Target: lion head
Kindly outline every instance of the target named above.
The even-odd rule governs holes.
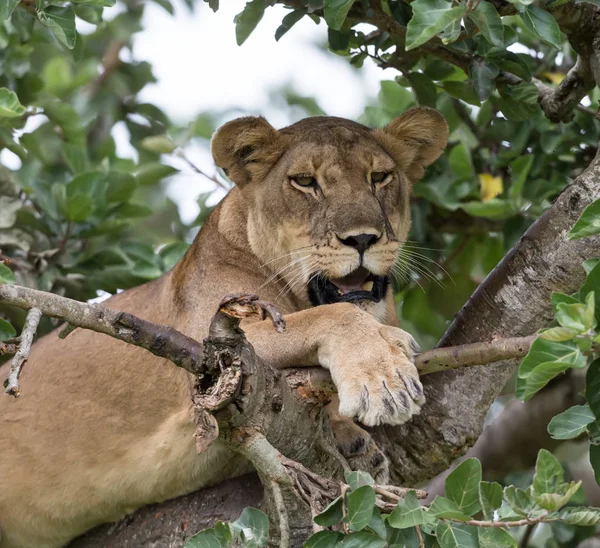
[[[270,274],[270,280],[281,279],[300,302],[307,306],[349,301],[361,304],[378,303],[385,297],[391,273],[410,226],[409,199],[412,185],[422,177],[425,168],[440,156],[447,142],[449,128],[441,114],[430,108],[413,108],[395,119],[384,128],[372,130],[358,123],[335,117],[311,117],[277,131],[262,117],[246,117],[231,121],[218,130],[213,140],[212,151],[216,163],[241,190],[248,206],[248,238],[252,250]]]

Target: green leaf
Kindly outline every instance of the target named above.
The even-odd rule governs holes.
[[[459,179],[464,180],[472,179],[475,173],[474,170],[473,162],[471,153],[468,147],[466,147],[464,143],[460,143],[453,147],[448,156],[448,159],[453,172]]]
[[[559,519],[568,524],[587,527],[594,527],[600,523],[600,508],[588,507],[570,507],[562,510],[559,515]]]
[[[578,299],[570,295],[567,295],[563,293],[554,291],[556,292],[552,292],[551,301],[553,305],[554,311],[556,312],[558,305],[562,303],[571,304],[575,304],[579,302]]]
[[[364,485],[351,493],[348,497],[347,514],[346,518],[349,526],[352,531],[360,531],[368,525],[371,519],[375,505],[376,497],[374,490],[370,485]]]
[[[221,548],[222,546],[215,533],[215,530],[211,528],[203,531],[192,537],[188,540],[184,546],[184,548]]]
[[[521,489],[511,485],[504,488],[504,498],[515,513],[523,516],[527,516],[530,510],[535,505],[528,493]]]
[[[324,17],[327,24],[331,29],[340,30],[346,19],[347,15],[355,0],[325,0],[323,14],[324,12]]]
[[[481,58],[477,57],[471,62],[469,69],[470,77],[478,97],[481,102],[487,100],[495,88],[495,79],[499,73],[499,68],[495,63],[487,61]]]
[[[584,433],[588,424],[595,420],[594,414],[588,404],[573,406],[556,416],[552,418],[548,426],[548,431],[552,438],[560,440],[572,439],[577,437]]]
[[[452,3],[445,0],[415,0],[411,5],[413,11],[413,15],[407,26],[406,41],[406,50],[411,50],[425,43],[436,35],[441,32],[453,22],[462,18],[466,11],[466,7],[463,5],[459,7],[452,7]]]
[[[397,529],[391,528],[388,523],[387,538],[389,548],[419,548],[420,545],[416,531],[417,530],[413,527],[406,529]]]
[[[479,548],[477,528],[472,526],[468,526],[451,522],[439,521],[435,531],[437,540],[442,548]]]
[[[390,525],[397,529],[404,529],[424,524],[430,521],[426,512],[419,502],[414,491],[409,491],[404,498],[399,501],[396,507],[390,515],[387,520]]]
[[[342,541],[335,548],[385,548],[386,544],[386,541],[373,534],[365,532],[359,532],[357,533],[353,533],[344,537]]]
[[[528,400],[540,390],[551,380],[561,373],[574,366],[566,363],[556,362],[548,362],[539,365],[535,368],[523,383],[521,378],[517,380],[517,390],[516,395],[524,401]]]
[[[580,488],[582,481],[577,482],[564,483],[556,490],[560,491],[556,493],[546,493],[539,495],[536,499],[536,503],[543,508],[551,512],[557,511],[566,504],[567,504]]]
[[[339,497],[332,501],[321,513],[314,517],[314,522],[323,527],[328,527],[337,524],[342,520],[343,516],[343,506],[341,497]]]
[[[577,221],[567,236],[568,240],[573,240],[600,233],[600,199],[593,202],[586,207]]]
[[[508,531],[498,528],[490,528],[482,527],[477,529],[479,544],[479,548],[517,548],[516,540],[512,537]]]
[[[515,85],[509,86],[507,90],[501,89],[504,93],[508,93],[508,97],[512,100],[528,105],[534,106],[538,104],[539,92],[538,88],[532,82],[521,82]]]
[[[468,18],[477,26],[484,37],[494,46],[500,47],[504,46],[504,29],[501,18],[493,4],[484,1],[478,3],[476,8],[472,11],[468,12]]]
[[[275,37],[276,41],[279,41],[281,37],[287,33],[306,13],[303,9],[296,9],[286,15],[282,20],[282,24],[278,28],[275,33]]]
[[[107,177],[107,184],[108,186],[106,196],[108,202],[126,202],[131,198],[137,186],[136,179],[134,176],[128,173],[116,171],[110,171]]]
[[[376,508],[374,508],[370,521],[368,525],[368,529],[369,529],[380,537],[386,540],[386,525],[381,515],[380,511]]]
[[[55,124],[59,125],[62,131],[64,139],[71,143],[76,143],[84,145],[86,142],[86,135],[80,117],[71,105],[65,102],[54,100],[45,100],[39,104],[44,108],[44,114]]]
[[[600,259],[599,258],[595,258],[593,259],[589,259],[585,261],[584,261],[582,265],[587,274],[589,274],[593,269],[596,265],[600,263]]]
[[[456,41],[460,36],[462,28],[462,19],[455,19],[445,28],[439,36],[443,44],[450,44]]]
[[[236,40],[238,45],[242,45],[254,30],[262,18],[266,7],[265,0],[252,0],[247,3],[243,11],[235,16],[234,20],[236,27]]]
[[[519,368],[517,382],[517,396],[524,400],[528,399],[554,377],[561,372],[571,368],[581,368],[586,366],[587,361],[585,356],[575,342],[554,342],[538,337],[532,345],[527,355],[523,360]]]
[[[354,491],[361,487],[366,485],[373,486],[375,482],[371,475],[366,472],[360,471],[350,471],[352,472],[345,471],[345,479],[351,491]]]
[[[7,266],[0,261],[0,283],[8,283],[10,284],[15,283],[16,279],[13,271]]]
[[[152,162],[143,165],[135,172],[135,177],[139,185],[151,185],[157,183],[163,179],[179,172],[177,169],[167,165]]]
[[[510,198],[514,201],[517,201],[521,196],[524,184],[526,180],[534,160],[533,154],[525,154],[527,155],[521,156],[510,164],[512,181],[509,193]]]
[[[340,541],[344,538],[342,534],[338,532],[326,531],[321,531],[311,536],[304,544],[302,548],[333,548],[337,546]]]
[[[37,15],[40,22],[49,28],[54,34],[58,40],[70,49],[75,46],[76,38],[75,13],[71,7],[48,6],[43,10],[37,11]]]
[[[560,48],[562,43],[560,30],[558,25],[551,13],[541,8],[531,5],[524,8],[520,15],[525,27],[537,36],[542,40],[550,45]]]
[[[490,520],[493,519],[494,513],[502,504],[502,486],[496,482],[481,481],[479,485],[479,500],[482,512],[486,520]]]
[[[230,522],[217,521],[214,526],[215,535],[219,541],[223,546],[228,546],[232,544],[234,537],[234,530]]]
[[[384,108],[390,115],[395,116],[404,112],[409,105],[413,104],[413,97],[411,93],[399,85],[397,82],[389,80],[383,80],[380,84],[379,100],[382,108]]]
[[[67,202],[66,217],[69,220],[76,222],[84,222],[89,218],[94,211],[95,208],[93,200],[90,196],[80,195],[72,196]]]
[[[254,508],[248,507],[243,510],[239,518],[231,524],[233,528],[240,536],[242,542],[252,547],[258,546],[259,547],[266,546],[269,535],[269,521],[267,515],[260,511]]]
[[[585,305],[580,303],[572,304],[561,303],[556,306],[556,318],[561,326],[579,333],[584,333],[591,329],[595,326],[595,291],[590,291],[585,298]]]
[[[1,318],[0,319],[0,341],[8,340],[16,336],[16,331],[12,325],[7,321]]]
[[[594,444],[590,444],[589,455],[589,459],[591,464],[594,471],[594,475],[597,483],[600,485],[600,445]]]
[[[595,359],[590,365],[586,374],[586,378],[585,395],[590,409],[598,421],[600,421],[600,359]]]
[[[476,201],[468,202],[461,204],[461,208],[470,215],[476,217],[484,217],[492,219],[503,219],[513,215],[513,207],[511,203],[505,200],[494,198],[484,202]]]
[[[469,458],[464,461],[455,468],[448,476],[445,483],[445,491],[446,497],[456,503],[461,510],[466,514],[471,516],[481,509],[479,498],[479,487],[482,477],[481,462],[475,458]]]
[[[152,152],[159,154],[168,154],[173,152],[177,148],[177,144],[167,135],[155,135],[144,138],[141,142],[141,146],[146,149]]]
[[[419,105],[432,107],[436,107],[437,95],[437,89],[433,81],[425,74],[418,72],[411,72],[408,77],[411,86],[417,98]]]
[[[555,328],[550,328],[543,331],[538,336],[546,340],[558,342],[572,340],[578,333],[574,330],[562,327],[553,327]]]
[[[596,295],[600,295],[600,263],[597,263],[587,275],[585,281],[581,287],[579,293],[579,298],[582,302],[586,298],[589,293],[593,291]],[[600,299],[595,299],[595,316],[600,319]]]
[[[0,22],[5,20],[9,18],[20,0],[0,0]]]
[[[462,521],[467,521],[471,519],[471,516],[465,514],[455,502],[444,497],[436,496],[429,508],[428,515],[435,517],[452,519]]]
[[[25,113],[26,109],[20,102],[16,94],[12,91],[6,88],[0,88],[0,118],[7,118],[20,117]]]
[[[556,458],[550,452],[545,449],[541,449],[538,454],[533,481],[533,487],[535,494],[540,495],[544,493],[552,493],[556,492],[558,486],[562,485],[564,481],[564,474],[562,466]]]

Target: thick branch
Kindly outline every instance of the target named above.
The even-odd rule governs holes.
[[[43,315],[60,319],[73,325],[108,335],[133,345],[142,347],[156,355],[168,359],[176,365],[196,374],[200,373],[203,354],[202,344],[169,327],[159,326],[128,313],[116,311],[100,305],[91,305],[49,293],[15,285],[0,284],[0,301],[25,309],[38,308]]]
[[[536,83],[540,93],[539,100],[541,106],[545,114],[551,121],[556,123],[563,122],[568,122],[572,120],[574,116],[574,111],[584,97],[594,88],[595,84],[594,78],[589,66],[589,63],[579,56],[576,63],[561,82],[555,90],[540,83]]]

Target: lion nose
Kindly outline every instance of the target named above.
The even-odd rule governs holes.
[[[358,251],[361,255],[379,239],[379,236],[374,234],[355,234],[357,235],[352,235],[345,238],[338,237],[342,244],[352,247]]]

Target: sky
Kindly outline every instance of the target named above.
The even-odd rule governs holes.
[[[137,35],[133,47],[133,58],[151,62],[157,83],[147,86],[140,95],[140,100],[155,103],[177,122],[185,125],[203,111],[212,110],[238,109],[242,112],[265,116],[275,127],[282,127],[291,122],[285,111],[274,107],[269,93],[289,83],[299,93],[314,97],[325,112],[331,115],[353,118],[360,116],[367,100],[378,93],[380,79],[394,78],[390,71],[383,71],[367,60],[361,70],[353,69],[346,59],[320,49],[317,44],[325,43],[327,30],[323,21],[319,26],[306,16],[276,43],[274,34],[287,10],[280,6],[269,7],[256,29],[242,46],[236,45],[234,18],[245,6],[245,0],[222,0],[220,9],[215,14],[202,0],[196,0],[196,10],[192,14],[183,3],[176,0],[174,17],[153,2],[147,2],[143,24],[145,30]],[[214,188],[214,183],[194,173],[182,163],[165,158],[166,162],[182,169],[182,174],[173,177],[167,192],[178,204],[184,222],[193,221],[199,210],[196,201],[198,195]],[[186,153],[204,171],[213,175],[215,168],[207,147],[193,146]],[[114,134],[121,150],[127,149],[127,137],[122,126]],[[221,199],[222,193],[216,192],[213,200]]]

